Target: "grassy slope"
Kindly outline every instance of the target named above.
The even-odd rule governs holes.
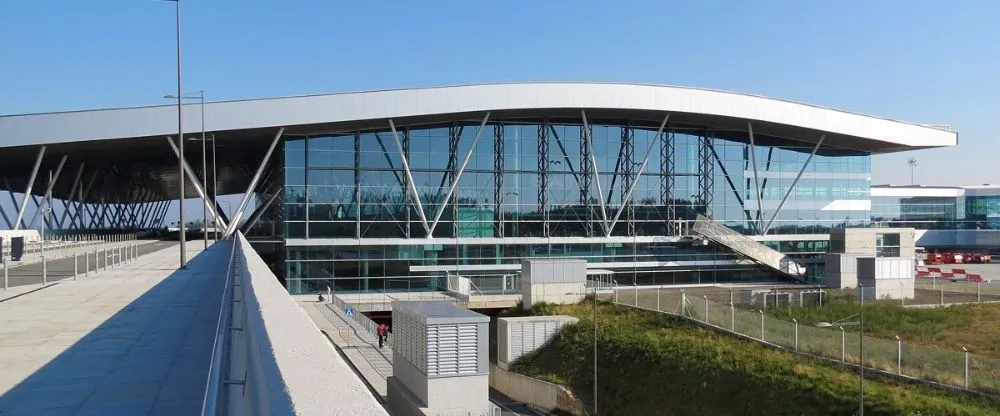
[[[869,335],[892,340],[896,334],[907,342],[921,344],[959,352],[963,345],[980,355],[1000,357],[1000,304],[961,305],[943,308],[901,308],[897,301],[865,302],[865,330]],[[854,294],[836,294],[822,307],[793,307],[767,310],[767,314],[789,321],[793,318],[808,326],[821,321],[831,322],[859,313],[860,305]],[[856,327],[844,327],[849,330],[856,330]]]
[[[764,348],[758,345],[703,330],[689,323],[674,321],[663,315],[604,304],[600,309],[599,356],[599,402],[602,414],[625,415],[709,414],[714,415],[786,415],[853,414],[857,409],[857,374],[831,365]],[[592,403],[593,355],[593,336],[592,305],[545,307],[544,314],[567,314],[580,318],[582,323],[569,327],[550,345],[525,357],[514,366],[516,371],[569,386],[587,403]],[[1000,413],[1000,403],[952,395],[920,386],[898,384],[867,379],[866,384],[866,411],[871,415],[915,414],[930,415],[987,415]]]

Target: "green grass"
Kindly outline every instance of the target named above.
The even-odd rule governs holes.
[[[978,304],[933,308],[902,308],[897,301],[865,302],[864,313],[866,335],[892,340],[898,335],[906,342],[935,347],[959,352],[963,346],[981,355],[1000,358],[1000,304]],[[860,303],[853,294],[833,292],[823,306],[776,308],[765,310],[767,314],[786,321],[796,318],[801,324],[811,326],[822,321],[831,322],[859,314],[861,310]],[[858,331],[856,326],[844,327],[849,331]],[[857,316],[850,321],[858,321]]]
[[[757,344],[702,329],[689,322],[675,320],[663,314],[614,305],[602,305],[599,310],[598,393],[601,414],[630,415],[708,414],[713,415],[847,415],[856,413],[858,404],[857,373],[823,362],[765,348]],[[569,326],[549,345],[524,357],[514,365],[514,370],[530,376],[566,385],[588,404],[593,401],[593,305],[585,303],[578,305],[538,307],[537,314],[567,314],[581,319],[579,324]],[[920,414],[925,415],[988,415],[1000,413],[1000,403],[938,390],[919,385],[866,379],[866,411],[870,415]]]

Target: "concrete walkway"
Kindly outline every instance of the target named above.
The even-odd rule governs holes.
[[[224,242],[201,254],[202,241],[188,243],[188,252],[192,257],[187,270],[177,271],[177,250],[159,250],[119,269],[74,281],[68,281],[0,303],[0,415],[186,415],[199,413],[202,402],[214,338],[229,251]]]
[[[47,241],[45,250],[44,251],[45,257],[51,260],[71,257],[75,252],[81,256],[85,253],[103,250],[104,249],[112,250],[125,245],[133,243],[141,245],[160,241],[158,240],[134,240],[123,242],[82,242],[60,241]],[[30,244],[30,250],[26,250],[20,261],[11,261],[7,266],[11,268],[39,263],[41,262],[41,253],[35,243]],[[9,257],[9,252],[5,249],[4,253],[5,259]]]
[[[387,384],[386,379],[392,375],[392,351],[390,347],[379,348],[376,335],[363,329],[348,318],[331,303],[320,303],[314,300],[307,300],[299,299],[299,304],[320,330],[327,334],[334,343],[344,354],[366,381],[378,394],[384,402],[387,394]]]
[[[128,254],[123,246],[119,251],[119,246],[109,247],[108,251],[104,251],[104,246],[79,248],[75,268],[72,253],[67,257],[62,258],[48,257],[45,264],[45,276],[43,280],[43,264],[39,262],[14,267],[7,269],[7,281],[8,289],[28,285],[42,285],[43,281],[50,283],[73,277],[75,270],[78,278],[104,273],[105,269],[114,270],[119,267],[120,262],[127,258]],[[171,247],[177,248],[179,243],[175,241],[144,241],[137,243],[135,248],[138,256],[142,256]],[[0,299],[6,293],[0,291]]]

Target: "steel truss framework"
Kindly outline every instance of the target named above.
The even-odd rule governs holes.
[[[636,131],[651,132],[648,123],[639,127],[629,120],[619,121],[620,131],[613,171],[600,172],[594,147],[593,128],[583,110],[578,121],[579,130],[578,153],[571,155],[556,126],[574,125],[569,119],[533,121],[537,127],[536,170],[530,173],[537,175],[537,208],[532,221],[540,222],[540,237],[564,235],[571,230],[557,230],[569,221],[577,221],[580,237],[645,236],[651,231],[636,229],[639,222],[662,222],[659,233],[677,236],[687,233],[682,223],[695,212],[713,217],[716,179],[724,179],[756,233],[767,232],[780,210],[766,213],[759,209],[768,180],[759,177],[757,168],[770,169],[774,147],[769,147],[768,158],[759,164],[752,124],[747,126],[749,141],[744,154],[745,170],[753,172],[740,189],[715,149],[716,133],[706,128],[668,125],[669,114],[653,135],[645,134],[638,140]],[[385,189],[398,189],[403,198],[390,207],[383,200],[378,216],[385,212],[396,222],[403,238],[446,237],[460,235],[459,206],[470,201],[483,201],[484,195],[460,197],[461,179],[477,146],[489,124],[492,129],[492,166],[489,194],[493,197],[485,206],[490,210],[492,237],[514,237],[523,222],[523,213],[504,211],[512,199],[515,205],[526,197],[517,193],[518,185],[509,186],[505,176],[511,173],[505,159],[508,155],[505,131],[511,127],[510,120],[493,120],[487,112],[474,126],[467,121],[447,123],[447,160],[436,189],[419,189],[415,182],[410,151],[411,129],[424,126],[397,126],[394,120],[387,120],[388,130],[395,145],[394,151],[384,143],[385,131],[373,132],[396,183]],[[354,139],[354,170],[351,202],[355,210],[353,238],[369,238],[362,223],[375,221],[363,218],[361,205],[364,182],[360,160],[364,131],[350,132]],[[578,206],[552,205],[552,189],[553,165],[560,165],[558,173],[572,179],[579,194]],[[695,171],[677,173],[675,135],[679,132],[694,138],[696,152]],[[658,206],[651,210],[648,197],[638,206],[634,194],[643,174],[655,176],[654,195],[658,186]],[[690,200],[677,194],[676,177],[694,177],[697,187]],[[659,159],[652,172],[646,172],[652,153]],[[474,136],[465,133],[465,127],[476,127]],[[757,208],[747,207],[748,200],[755,200]],[[442,221],[452,223],[435,232]],[[818,149],[818,144],[809,155],[810,160]],[[681,204],[686,205],[683,216],[679,211]],[[808,167],[808,159],[799,174]]]
[[[147,186],[136,174],[127,174],[117,165],[92,166],[73,159],[71,155],[61,155],[55,169],[45,172],[40,169],[46,156],[46,146],[41,146],[39,150],[25,189],[17,189],[23,197],[19,200],[9,178],[2,178],[3,190],[7,192],[15,211],[12,215],[0,204],[0,218],[9,230],[44,228],[59,234],[78,234],[97,231],[133,232],[163,229],[172,201],[154,187]],[[229,221],[218,202],[210,200],[214,190],[209,185],[200,182],[201,172],[184,163],[185,177],[192,183],[198,197],[202,198],[212,221],[223,229],[250,229],[267,210],[273,210],[273,203],[281,195],[282,185],[272,177],[278,169],[266,169],[271,151],[259,165],[233,222]],[[249,214],[246,221],[239,221],[251,195],[257,195],[259,200],[256,209]],[[67,198],[53,198],[53,190],[57,185],[69,190]],[[115,189],[113,178],[119,179],[118,183],[125,183],[127,190]],[[167,143],[179,156],[177,145],[168,136]],[[272,143],[272,151],[282,137],[280,131]],[[265,189],[258,189],[258,183],[268,184]],[[29,217],[29,201],[33,206]]]

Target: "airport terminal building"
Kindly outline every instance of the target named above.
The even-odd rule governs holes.
[[[876,185],[871,190],[873,224],[878,227],[905,227],[917,229],[917,244],[928,249],[941,250],[966,250],[995,252],[1000,251],[1000,186],[986,184],[971,186]]]
[[[878,204],[870,181],[871,154],[956,145],[958,134],[943,127],[897,121],[751,95],[682,87],[587,83],[522,83],[426,88],[206,103],[204,123],[220,161],[218,179],[201,183],[199,167],[192,163],[186,185],[207,195],[249,192],[258,198],[255,211],[223,217],[245,231],[292,293],[311,293],[331,285],[338,291],[443,291],[449,274],[467,276],[480,291],[510,289],[525,257],[571,257],[588,259],[588,267],[612,272],[619,284],[689,284],[773,280],[783,273],[736,246],[720,244],[705,232],[705,219],[794,259],[808,270],[802,280],[822,280],[822,255],[828,251],[829,229],[877,226]],[[78,164],[95,163],[86,158],[114,148],[131,153],[110,160],[119,177],[154,196],[136,200],[121,192],[113,194],[120,203],[149,204],[177,197],[177,160],[164,138],[177,135],[176,107],[151,107],[0,117],[0,138],[6,157],[21,157],[1,174],[26,177],[42,146],[50,149],[40,164],[52,170],[63,153]],[[71,192],[73,175],[53,188],[56,197],[93,204],[110,195],[80,196]],[[198,107],[185,107],[185,136],[200,137]],[[187,160],[202,160],[201,147],[188,140]],[[24,192],[29,183],[13,183],[5,189]]]

